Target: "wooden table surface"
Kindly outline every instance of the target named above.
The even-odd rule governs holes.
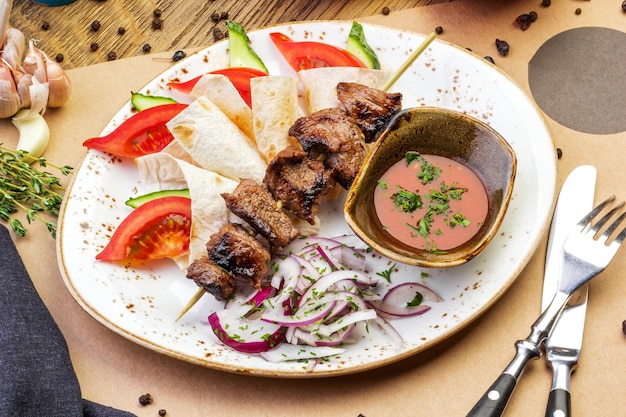
[[[28,0],[13,0],[13,7],[9,23],[24,32],[26,39],[37,39],[39,48],[52,57],[63,55],[62,66],[67,69],[85,66],[107,61],[109,53],[114,52],[117,59],[145,54],[142,46],[149,45],[152,53],[207,46],[215,42],[215,31],[223,34],[226,28],[225,18],[236,21],[249,30],[269,25],[299,20],[350,20],[391,11],[450,1],[446,0],[374,0],[365,2],[361,0],[297,0],[289,2],[274,0],[259,2],[247,0],[144,0],[140,1],[110,0],[79,0],[66,6],[50,7]],[[152,28],[156,10],[160,10],[161,29]],[[94,31],[91,24],[95,21],[99,21],[99,29]],[[94,52],[91,44],[98,44]]]

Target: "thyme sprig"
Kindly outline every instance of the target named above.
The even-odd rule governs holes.
[[[56,169],[65,177],[72,172],[73,168],[69,166],[61,166],[50,164],[44,157],[34,158],[24,151],[10,149],[0,146],[0,218],[8,222],[12,230],[19,236],[25,236],[27,231],[22,221],[15,217],[14,213],[23,212],[28,223],[39,221],[45,225],[53,238],[56,237],[57,222],[47,218],[51,216],[55,218],[58,216],[64,190],[58,177],[49,172],[38,169],[49,167]]]

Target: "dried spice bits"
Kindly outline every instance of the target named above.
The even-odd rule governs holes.
[[[184,51],[180,50],[177,51],[176,50],[172,57],[172,60],[176,62],[186,57],[186,53]]]
[[[497,39],[495,41],[496,48],[498,52],[501,56],[506,56],[510,53],[510,48],[509,43],[503,40]]]
[[[151,394],[147,393],[146,394],[142,394],[139,398],[138,401],[140,405],[145,406],[151,404],[153,400]]]
[[[522,14],[517,17],[515,21],[515,24],[523,31],[527,30],[530,26],[532,23],[536,21],[538,16],[536,12],[534,11],[530,11],[532,12]]]

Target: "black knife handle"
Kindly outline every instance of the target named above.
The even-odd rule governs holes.
[[[515,377],[506,373],[502,373],[489,388],[472,409],[466,417],[496,417],[502,415],[503,412],[512,394],[517,382]]]
[[[553,417],[557,416],[566,417],[571,417],[571,400],[569,391],[564,389],[558,388],[551,391],[549,395],[545,416],[548,417]]]

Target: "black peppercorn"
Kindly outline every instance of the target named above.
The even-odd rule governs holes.
[[[117,31],[118,34],[121,35],[125,34],[126,30],[124,27],[119,27]]]
[[[158,411],[158,415],[161,417],[167,416],[166,415],[167,413],[165,409],[161,409]]]
[[[227,20],[229,16],[227,12],[222,12],[220,15],[220,19],[223,20]]]
[[[176,62],[186,57],[186,53],[180,49],[173,54],[172,60]]]
[[[384,15],[388,15],[390,14],[390,10],[389,7],[385,6],[384,8],[383,6],[382,13]]]
[[[218,22],[220,19],[220,14],[217,12],[213,12],[211,15],[211,20],[214,22]]]
[[[116,53],[114,51],[110,51],[107,55],[107,59],[108,61],[112,61],[116,59]]]
[[[162,12],[159,8],[153,10],[153,17],[158,18],[160,18],[162,16]]]
[[[55,61],[59,63],[63,62],[64,58],[64,55],[60,53],[57,53],[55,57]]]
[[[93,51],[95,51],[99,48],[99,44],[96,42],[92,42],[90,45],[90,49]]]
[[[498,53],[502,56],[507,56],[509,53],[510,48],[509,43],[503,40],[497,39],[496,38],[495,43]]]
[[[520,14],[515,20],[515,24],[523,31],[527,30],[530,26],[530,22],[527,14]]]
[[[529,21],[531,22],[531,23],[536,21],[538,17],[538,16],[537,12],[533,11],[530,11],[528,14]]]
[[[435,33],[438,35],[442,34],[443,33],[443,29],[442,26],[437,26],[435,29]]]
[[[557,148],[556,150],[557,154],[557,159],[561,159],[561,158],[563,154],[563,152],[561,148]]]
[[[623,11],[626,12],[626,0],[625,0],[622,2],[622,6],[621,6]]]
[[[98,20],[94,20],[91,24],[90,27],[91,31],[96,32],[100,29],[101,25],[99,21]]]
[[[225,38],[224,34],[220,29],[216,27],[217,28],[213,28],[213,35],[214,41],[218,41]]]
[[[147,44],[143,44],[142,49],[143,52],[145,53],[149,53],[151,50],[151,45],[146,43]]]
[[[626,335],[626,320],[622,322],[622,330],[625,335]]]
[[[158,18],[154,18],[151,25],[152,29],[157,30],[158,30],[162,29],[163,23],[162,19]]]
[[[43,23],[42,21],[41,29],[45,31],[49,30],[50,26],[50,23],[48,21],[44,21]]]
[[[152,403],[152,398],[150,394],[148,393],[141,395],[138,400],[140,405],[144,406],[148,405]]]
[[[491,63],[495,65],[495,63],[494,59],[490,56],[484,56],[484,59]]]
[[[582,13],[582,9],[581,8],[577,8],[575,11],[575,12],[576,15],[580,15]]]
[[[542,5],[544,7],[549,7],[551,4],[551,0],[542,0],[541,6]]]

